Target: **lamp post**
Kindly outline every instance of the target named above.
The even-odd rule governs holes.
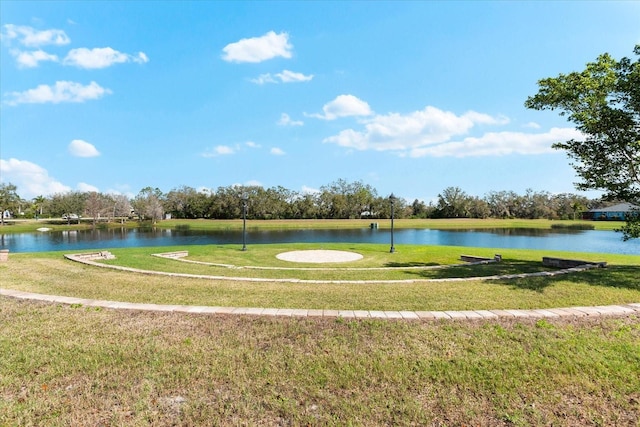
[[[246,243],[246,219],[247,205],[247,201],[248,199],[246,194],[243,194],[242,198],[243,212],[243,242],[242,251],[246,251],[247,250]]]
[[[393,193],[389,196],[389,198],[391,209],[391,242],[390,253],[394,253],[395,252],[394,241],[394,206],[396,198]]]

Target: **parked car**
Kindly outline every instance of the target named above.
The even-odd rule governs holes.
[[[68,215],[66,214],[62,216],[63,221],[64,220],[78,220],[79,218],[80,217],[76,214],[70,214]]]

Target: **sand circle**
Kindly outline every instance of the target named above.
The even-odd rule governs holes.
[[[299,250],[297,251],[291,251],[278,254],[276,258],[286,261],[304,263],[326,263],[349,262],[359,260],[363,258],[362,255],[354,252],[333,250]]]

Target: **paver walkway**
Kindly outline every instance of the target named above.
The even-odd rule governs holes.
[[[363,319],[367,318],[412,320],[431,319],[483,319],[513,317],[544,318],[552,317],[622,315],[636,314],[640,315],[640,303],[587,307],[573,307],[521,310],[477,310],[455,311],[386,311],[364,310],[338,310],[279,308],[229,307],[170,305],[136,303],[88,299],[32,293],[8,289],[0,289],[0,295],[15,298],[66,304],[76,304],[84,306],[134,310],[214,314],[255,315],[265,316],[351,318]]]

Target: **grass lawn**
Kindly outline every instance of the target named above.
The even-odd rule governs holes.
[[[408,322],[397,321],[219,316],[119,311],[14,300],[0,297],[0,425],[97,425],[130,426],[153,425],[444,425],[593,425],[637,426],[640,421],[640,322],[637,317],[572,319]]]
[[[608,262],[610,267],[555,277],[534,277],[505,280],[450,282],[356,283],[320,283],[201,279],[143,275],[82,265],[65,260],[60,253],[10,254],[10,261],[0,267],[4,287],[26,291],[86,298],[147,303],[247,307],[360,310],[450,310],[538,308],[616,304],[640,301],[640,256],[594,254],[523,250],[500,250],[504,262],[484,266],[456,267],[434,270],[414,267],[457,264],[460,254],[491,256],[498,251],[490,249],[412,245],[403,245],[400,251],[390,255],[387,245],[365,244],[324,244],[321,248],[357,251],[365,257],[359,261],[329,265],[333,270],[264,270],[249,268],[230,268],[193,264],[153,257],[152,253],[183,249],[189,250],[190,259],[242,266],[319,267],[276,260],[277,253],[295,249],[318,249],[316,244],[252,245],[247,252],[240,251],[236,245],[116,249],[111,251],[118,259],[108,262],[141,269],[245,278],[301,278],[309,280],[408,280],[509,274],[542,270],[541,258],[548,255]],[[370,270],[347,270],[358,267],[375,268]],[[394,267],[388,271],[378,267]]]
[[[337,425],[602,425],[639,426],[640,420],[640,323],[638,316],[458,321],[411,321],[265,317],[133,312],[0,298],[0,426],[27,425]],[[318,249],[312,245],[252,245],[246,253],[233,246],[114,249],[117,264],[164,271],[214,272],[244,277],[275,275],[345,278],[415,277],[487,275],[502,271],[538,271],[542,256],[558,256],[608,262],[610,267],[562,276],[495,281],[331,284],[177,278],[128,273],[65,261],[60,252],[11,254],[8,262],[0,264],[1,285],[6,288],[79,297],[155,303],[302,308],[412,310],[446,310],[555,307],[640,302],[640,256],[402,245],[402,250],[389,255],[387,245],[324,245],[323,249],[353,250],[363,254],[362,261],[331,265],[332,271],[232,269],[153,258],[150,253],[187,249],[191,259],[244,266],[310,267],[276,260],[274,254],[291,249]],[[430,270],[413,267],[456,264],[461,253],[484,256],[502,253],[503,264]],[[365,266],[372,270],[346,270]]]

